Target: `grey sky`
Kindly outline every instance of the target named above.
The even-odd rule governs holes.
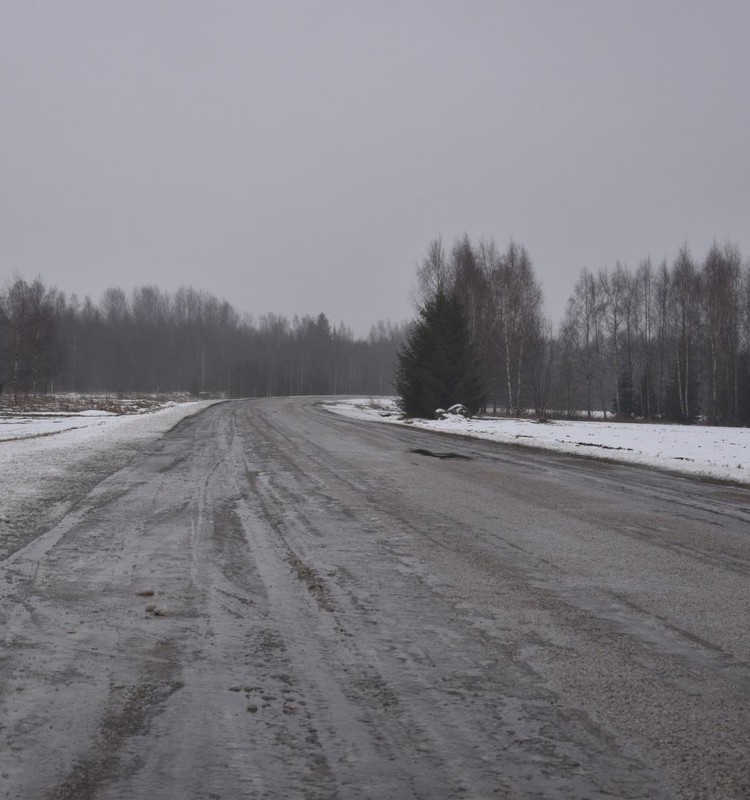
[[[14,271],[96,299],[105,287],[155,283],[170,291],[185,283],[209,290],[249,313],[326,313],[364,333],[376,319],[412,317],[409,295],[416,263],[437,234],[449,245],[457,235],[494,238],[502,248],[511,236],[527,247],[543,284],[547,311],[557,321],[581,269],[673,257],[684,240],[701,259],[714,238],[733,241],[750,256],[750,2],[655,2],[438,2],[307,2],[0,0],[0,280]]]

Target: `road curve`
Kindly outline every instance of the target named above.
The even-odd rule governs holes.
[[[309,398],[238,401],[217,405],[185,421],[86,494],[60,522],[0,563],[0,798],[108,799],[358,798],[750,798],[750,491],[652,472],[340,418]]]

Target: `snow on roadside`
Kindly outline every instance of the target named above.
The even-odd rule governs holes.
[[[121,467],[142,448],[160,437],[183,419],[204,409],[217,401],[198,401],[170,405],[155,411],[124,415],[112,415],[105,412],[68,414],[2,415],[0,419],[0,559],[21,544],[40,526],[49,524],[97,482]]]
[[[0,471],[7,460],[35,449],[47,452],[58,449],[76,449],[82,442],[109,441],[122,434],[130,438],[147,438],[157,431],[164,432],[181,419],[211,404],[214,401],[200,401],[168,406],[148,413],[121,415],[96,409],[90,409],[75,413],[49,412],[26,414],[0,414]],[[42,445],[36,442],[32,445],[29,440],[44,439]],[[18,440],[25,440],[19,449]],[[54,441],[47,437],[55,437]]]
[[[101,424],[102,417],[119,417],[108,412],[95,411],[94,413],[82,412],[78,414],[53,414],[49,413],[29,415],[0,415],[0,445],[17,440],[52,436],[77,429],[89,428]]]
[[[373,420],[489,440],[654,467],[689,474],[750,484],[750,429],[718,427],[574,420],[557,420],[544,423],[522,418],[481,418],[466,420],[460,417],[452,417],[446,420],[401,420],[393,398],[359,398],[326,403],[327,409],[351,418]]]

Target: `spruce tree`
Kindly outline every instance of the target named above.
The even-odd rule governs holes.
[[[420,315],[398,356],[395,383],[402,411],[409,417],[431,418],[437,408],[447,408],[456,403],[462,403],[473,413],[479,410],[485,401],[481,383],[479,362],[472,346],[467,319],[457,295],[439,289],[420,311]]]

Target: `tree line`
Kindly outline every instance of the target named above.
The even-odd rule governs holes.
[[[440,240],[433,241],[417,270],[416,301],[423,312],[399,365],[407,365],[426,334],[423,328],[445,295],[459,302],[478,367],[467,361],[468,374],[477,368],[482,383],[483,409],[519,413],[532,408],[538,415],[611,415],[683,422],[702,420],[711,424],[750,425],[750,268],[736,246],[713,244],[703,261],[698,263],[684,245],[670,263],[665,260],[655,268],[647,258],[634,270],[618,263],[613,270],[582,271],[571,296],[557,335],[543,313],[541,286],[526,248],[512,241],[503,251],[490,239],[474,243],[465,235],[447,251]]]
[[[405,326],[381,321],[372,327],[369,336],[356,338],[345,325],[332,326],[325,314],[289,318],[268,314],[255,321],[209,293],[184,286],[172,295],[154,286],[140,286],[128,294],[120,288],[107,289],[96,304],[88,296],[82,301],[42,282],[13,277],[0,292],[0,389],[17,403],[28,397],[54,391],[89,392],[182,392],[253,396],[313,394],[389,394],[392,390],[392,375],[396,352],[405,334]]]
[[[544,313],[541,286],[526,248],[512,241],[502,250],[491,239],[474,243],[465,235],[448,248],[434,239],[417,269],[415,300],[423,312],[431,304],[455,326],[456,310],[435,301],[439,296],[456,301],[467,334],[472,363],[471,401],[492,412],[599,416],[604,415],[684,422],[700,420],[713,424],[750,425],[750,269],[736,246],[714,244],[701,262],[683,245],[672,260],[655,266],[646,258],[633,270],[621,264],[595,272],[583,269],[572,291],[563,320],[556,334]],[[82,392],[187,392],[250,396],[313,394],[391,394],[394,389],[397,354],[407,340],[407,325],[379,322],[366,337],[355,338],[345,325],[332,326],[325,314],[289,318],[271,314],[253,320],[209,293],[184,286],[172,295],[152,285],[135,288],[129,295],[120,288],[107,289],[98,302],[69,296],[39,279],[29,282],[14,276],[0,292],[0,387],[16,401],[52,390]],[[469,352],[462,339],[448,344],[445,353],[423,335],[417,349],[452,361]]]

